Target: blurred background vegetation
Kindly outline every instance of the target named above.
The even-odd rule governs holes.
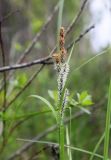
[[[94,105],[86,107],[91,110],[91,114],[89,115],[85,113],[78,117],[72,120],[71,129],[71,145],[76,146],[93,152],[93,150],[97,142],[104,131],[105,125],[105,118],[107,102],[107,94],[110,76],[111,64],[111,55],[109,54],[110,50],[106,51],[105,54],[99,56],[86,65],[77,70],[74,70],[96,54],[91,47],[90,38],[90,34],[87,34],[75,47],[71,60],[69,78],[70,78],[69,89],[74,98],[77,99],[76,94],[85,91],[87,91],[92,97]],[[27,117],[19,117],[22,115],[26,116],[31,113],[40,112],[46,110],[47,108],[43,103],[35,99],[28,97],[32,94],[36,94],[44,97],[54,103],[49,94],[48,93],[49,90],[57,91],[57,83],[56,72],[53,65],[46,65],[40,73],[28,87],[10,106],[7,110],[5,115],[6,121],[5,133],[8,137],[8,141],[0,155],[0,160],[6,160],[27,142],[18,141],[17,138],[31,139],[55,124],[55,121],[51,113],[44,114],[37,116],[31,116],[28,120],[23,120]],[[0,0],[0,17],[4,17],[9,13],[15,10],[20,10],[16,12],[5,21],[2,23],[2,34],[4,45],[6,61],[6,65],[16,64],[18,60],[32,41],[33,37],[40,32],[42,27],[52,13],[57,1],[55,0],[51,1],[47,0],[46,1],[40,0]],[[27,62],[47,56],[56,44],[57,32],[57,22],[58,14],[56,13],[48,26],[28,55],[24,58],[22,62]],[[13,72],[13,74],[9,80],[7,80],[7,105],[24,86],[35,71],[39,69],[40,65],[36,65],[31,67],[17,70]],[[73,28],[66,39],[66,46],[71,43],[72,40],[77,38],[90,24],[90,12],[89,14],[88,3],[73,31]],[[68,0],[64,2],[63,21],[63,26],[66,28],[77,14],[83,1]],[[45,145],[36,143],[34,145],[17,157],[15,157],[15,160],[31,160]],[[35,159],[44,159],[42,160],[54,159],[51,149],[49,148],[40,153]],[[57,142],[58,135],[56,130],[44,136],[42,140],[52,141]],[[72,151],[75,160],[85,160],[89,159],[89,155],[75,151]],[[4,92],[2,87],[0,94],[0,109],[2,110]],[[72,116],[81,110],[73,107],[72,112]],[[99,148],[98,153],[103,154],[103,142]],[[15,124],[22,120],[24,121],[13,130]],[[2,86],[3,73],[0,73],[1,85]],[[2,66],[2,57],[0,54],[0,66]],[[10,129],[14,132],[9,136]],[[0,139],[2,145],[2,136],[1,134]],[[100,158],[95,158],[93,159],[97,160]],[[2,124],[2,117],[1,122]]]

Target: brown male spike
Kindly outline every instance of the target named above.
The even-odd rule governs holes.
[[[67,54],[65,47],[64,49],[65,39],[65,30],[63,26],[62,28],[61,26],[60,31],[59,37],[60,35],[59,40],[59,42],[60,52],[56,53],[55,52],[52,56],[57,64],[60,63],[58,64],[63,63],[64,63],[66,58],[66,52]]]

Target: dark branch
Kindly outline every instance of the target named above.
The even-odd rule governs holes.
[[[44,57],[46,58],[42,58],[31,62],[19,64],[14,64],[16,65],[2,67],[0,68],[0,72],[2,72],[12,70],[24,68],[32,66],[38,64],[52,64],[52,62],[48,62],[49,59],[50,61],[51,57]]]
[[[21,11],[17,9],[18,10],[13,11],[9,13],[1,19],[2,24],[4,21],[5,21],[10,17],[16,13]]]
[[[72,22],[69,26],[66,31],[67,35],[72,29],[74,30],[77,23],[85,7],[88,0],[84,0],[78,13],[75,18],[74,18]]]
[[[93,29],[95,28],[95,25],[94,24],[92,25],[88,28],[82,33],[77,37],[79,38],[75,38],[77,39],[73,41],[67,46],[67,50],[68,50],[72,47],[74,43],[76,44],[77,43],[88,33]]]
[[[4,67],[6,62],[5,61],[5,54],[4,45],[2,37],[2,21],[0,21],[0,43],[2,57],[3,65]],[[3,106],[2,108],[4,111],[5,114],[6,107],[6,103],[7,99],[6,98],[7,90],[6,77],[6,73],[4,70],[3,74],[4,86],[4,93]],[[4,125],[3,134],[2,132],[3,139],[1,147],[1,150],[0,150],[2,153],[2,150],[5,146],[6,142],[5,144],[5,128],[6,124],[4,120],[3,121],[3,127]]]
[[[0,42],[1,52],[2,56],[3,66],[5,66],[5,54],[3,41],[2,36],[2,23],[0,20]],[[6,83],[6,73],[5,70],[3,74],[4,84],[5,82],[4,89],[4,99],[3,106],[5,109],[6,103],[6,90],[7,92]]]
[[[29,54],[35,45],[36,43],[39,39],[43,33],[45,31],[52,20],[54,16],[58,9],[58,4],[54,7],[53,11],[50,16],[49,16],[47,21],[44,25],[39,33],[37,33],[29,46],[25,51],[20,58],[17,63],[21,63],[25,57]]]

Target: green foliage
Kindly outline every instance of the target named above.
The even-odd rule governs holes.
[[[92,105],[93,104],[92,100],[91,95],[86,92],[88,91],[84,91],[80,93],[77,93],[77,100],[75,100],[75,99],[71,97],[69,100],[69,103],[71,107],[73,106],[77,107],[83,111],[88,114],[90,114],[90,111],[85,107]]]
[[[86,92],[88,91],[83,91],[81,94],[77,93],[78,103],[83,106],[88,106],[93,104],[92,100],[91,95]]]

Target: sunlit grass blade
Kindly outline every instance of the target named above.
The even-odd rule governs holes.
[[[32,138],[32,140],[28,139],[17,138],[18,141],[30,142],[43,144],[56,145],[58,146],[60,144],[57,143],[46,141],[33,140]],[[81,152],[85,154],[91,155],[94,153],[87,150],[82,149],[80,148],[67,145],[63,145],[67,148],[68,147],[69,148],[76,151]],[[94,154],[94,156],[99,158],[102,159],[104,158],[102,155],[98,154]],[[107,158],[107,160],[108,160],[108,159]]]
[[[70,60],[74,49],[75,43],[74,43],[69,54],[69,56],[67,62],[68,64]]]
[[[100,145],[104,139],[105,133],[103,133],[96,145],[93,151],[93,153],[90,158],[90,160],[93,160],[94,157],[96,152],[97,152],[98,149]]]
[[[44,98],[40,96],[36,95],[32,95],[29,97],[33,97],[39,99],[45,103],[51,110],[53,114],[56,119],[57,123],[58,121],[57,120],[57,116],[56,112],[54,108],[49,101],[48,101]]]
[[[92,155],[93,153],[94,152],[90,152],[90,151],[79,148],[66,145],[64,146],[67,147],[68,147],[73,150],[85,153],[85,154]],[[102,155],[98,154],[95,153],[94,156],[99,158],[102,159],[104,158]]]
[[[74,70],[74,72],[80,69],[95,59],[100,56],[106,53],[108,53],[108,50],[111,48],[107,48],[109,49],[106,49],[94,56],[88,60],[83,63]]]
[[[67,145],[70,145],[70,134],[68,130],[68,126],[66,126],[66,139]],[[72,160],[72,157],[70,148],[67,148],[68,159],[71,160]]]
[[[105,133],[104,146],[104,160],[107,160],[108,158],[109,143],[110,127],[111,113],[111,79],[110,82],[109,86],[108,99],[107,111],[106,116],[106,124]]]

